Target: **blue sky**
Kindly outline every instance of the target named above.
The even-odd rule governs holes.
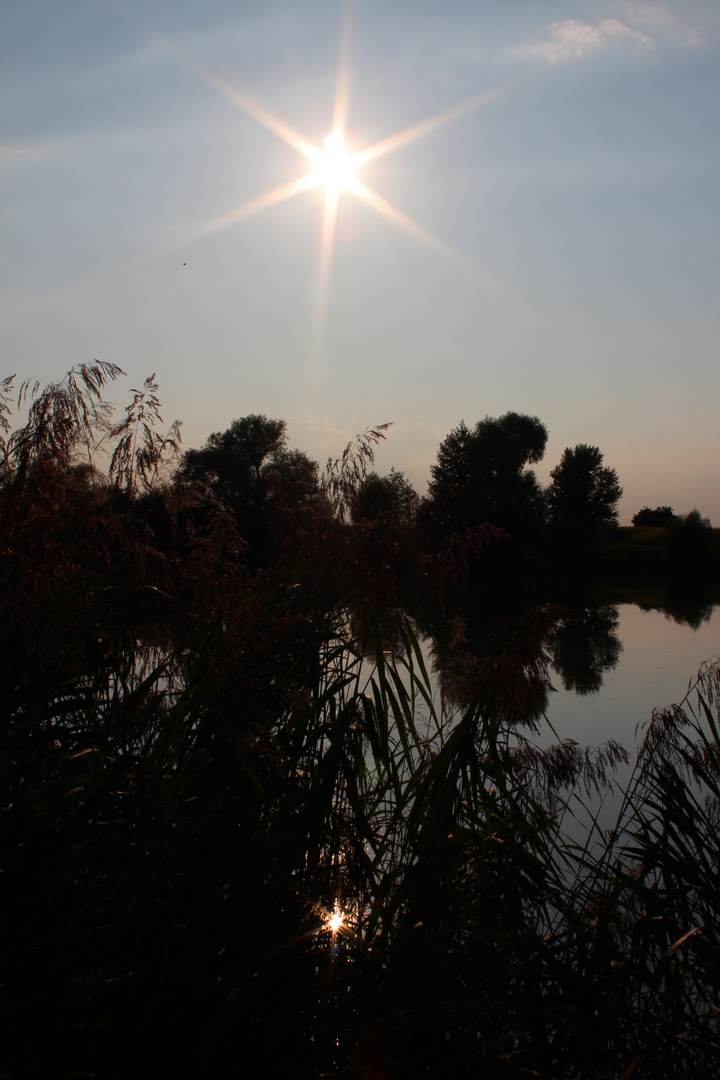
[[[123,408],[126,390],[156,371],[167,421],[182,417],[184,443],[191,447],[251,411],[287,418],[291,443],[323,461],[369,423],[395,422],[377,458],[378,470],[403,469],[422,494],[439,442],[452,427],[513,409],[538,415],[551,430],[547,454],[538,471],[544,482],[567,445],[597,444],[625,486],[621,521],[644,505],[697,506],[720,526],[720,184],[718,127],[720,10],[714,1],[653,2],[356,0],[349,8],[340,0],[246,3],[241,0],[0,0],[2,373],[54,379],[75,363],[97,358],[118,363],[130,376],[113,394]],[[357,169],[360,181],[403,215],[400,224],[348,191],[339,192],[331,262],[321,240],[326,195],[319,187],[210,231],[207,224],[309,173],[308,161],[251,113],[258,106],[318,147],[332,127],[341,41],[347,45],[347,147],[360,150],[470,100],[473,107]]]

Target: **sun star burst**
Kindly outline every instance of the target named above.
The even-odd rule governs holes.
[[[479,282],[484,288],[505,300],[511,299],[506,290],[501,288],[476,264],[432,234],[362,182],[356,174],[363,166],[430,133],[488,103],[506,91],[511,84],[506,84],[477,95],[357,152],[346,152],[345,125],[347,106],[349,24],[346,18],[343,30],[337,75],[332,129],[320,148],[294,130],[282,120],[244,95],[221,76],[183,55],[182,60],[203,80],[306,158],[312,167],[307,174],[276,189],[238,206],[199,227],[181,242],[200,238],[311,189],[321,187],[325,195],[321,237],[317,321],[320,337],[325,323],[338,202],[341,192],[348,192]]]
[[[355,173],[358,164],[356,155],[347,154],[345,150],[345,138],[343,132],[336,130],[327,135],[324,141],[324,150],[312,175],[316,180],[317,184],[323,187],[328,199],[336,199],[342,189],[351,188]]]
[[[343,924],[343,917],[342,912],[335,908],[333,912],[328,917],[327,924],[333,935],[335,935],[341,928]]]

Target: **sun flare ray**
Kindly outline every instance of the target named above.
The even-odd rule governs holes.
[[[257,104],[236,89],[227,81],[190,58],[184,57],[185,63],[206,82],[230,101],[284,141],[315,165],[322,159],[322,152],[297,132],[268,110]]]
[[[427,135],[453,121],[491,102],[510,89],[513,83],[507,83],[493,89],[474,96],[431,117],[407,128],[355,154],[356,168],[380,157]]]
[[[330,290],[338,196],[337,192],[326,191],[322,230],[315,321],[315,341],[313,351],[316,366],[321,367],[324,358],[325,336]]]
[[[457,267],[463,270],[497,297],[507,301],[513,299],[510,293],[493,280],[482,268],[442,241],[364,184],[355,177],[348,185],[348,190],[371,207]]]
[[[142,254],[133,258],[132,263],[141,263],[176,251],[263,210],[303,193],[316,185],[313,174],[309,174],[238,206],[223,214],[211,219],[196,227],[185,231],[154,246]]]
[[[295,150],[311,164],[312,168],[306,175],[236,207],[146,253],[141,260],[163,254],[202,238],[313,188],[320,188],[324,193],[317,286],[314,353],[319,363],[322,357],[330,295],[339,199],[341,192],[347,191],[472,278],[495,296],[515,302],[511,294],[496,283],[481,267],[441,240],[359,180],[356,171],[383,156],[409,144],[488,104],[515,86],[517,79],[469,98],[357,152],[348,153],[345,142],[350,65],[351,0],[345,0],[340,35],[340,43],[335,82],[332,128],[321,149],[266,108],[251,100],[226,78],[189,57],[175,46],[170,46],[182,62],[212,88]]]
[[[351,15],[351,5],[350,0],[346,0],[340,35],[340,48],[337,71],[332,130],[344,133],[346,124],[349,77],[349,62]]]
[[[294,197],[314,186],[313,174],[307,174],[299,179],[282,186],[273,191],[241,205],[228,212],[213,219],[204,226],[200,235],[205,235],[209,232],[213,232],[250,216],[256,213]]]

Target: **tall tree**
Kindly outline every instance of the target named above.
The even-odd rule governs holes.
[[[183,479],[206,487],[222,500],[237,504],[251,505],[261,501],[261,472],[264,465],[275,460],[286,448],[286,422],[281,419],[269,419],[263,415],[253,414],[233,421],[228,430],[211,434],[202,448],[188,450],[183,455],[178,473]]]
[[[359,484],[352,502],[351,513],[353,521],[376,521],[409,522],[415,517],[420,501],[419,496],[402,472],[392,468],[389,475],[382,477],[371,471]]]
[[[509,411],[500,418],[485,417],[472,431],[463,422],[450,432],[439,448],[437,464],[432,467],[432,478],[429,488],[429,502],[432,513],[441,521],[443,532],[459,531],[485,523],[500,527],[517,538],[542,520],[543,510],[542,492],[533,471],[526,466],[542,460],[548,437],[546,426],[536,417]]]
[[[300,450],[287,450],[286,423],[284,419],[270,419],[263,415],[252,414],[233,422],[226,431],[212,434],[202,448],[189,450],[183,455],[176,477],[214,495],[231,508],[235,513],[241,534],[256,550],[263,546],[267,532],[268,520],[274,510],[291,505],[306,504],[318,495],[318,465]]]
[[[585,444],[579,444],[573,448],[566,448],[558,465],[551,473],[552,482],[546,492],[549,520],[551,524],[568,527],[585,534],[590,533],[600,527],[617,524],[618,503],[623,493],[616,471],[603,465],[603,455],[598,447]]]

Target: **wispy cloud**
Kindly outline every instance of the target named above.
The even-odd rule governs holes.
[[[290,416],[289,420],[306,428],[319,436],[320,453],[332,455],[340,453],[345,447],[370,426],[384,421],[373,421],[372,423],[360,418],[353,419],[343,426],[338,425],[335,421],[328,417],[316,418],[307,414]],[[401,426],[394,423],[384,435],[387,439]]]
[[[334,440],[343,440],[348,441],[364,430],[367,425],[364,420],[357,418],[350,421],[342,427],[329,417],[318,418],[312,417],[307,414],[290,416],[290,420],[306,426],[311,430],[325,435]]]
[[[449,429],[435,426],[427,422],[418,421],[414,421],[412,426],[424,432],[429,432],[438,443],[444,440],[449,433]]]
[[[515,51],[517,56],[544,59],[552,63],[576,61],[605,50],[611,47],[652,48],[653,42],[652,37],[616,18],[605,18],[594,24],[576,19],[570,19],[548,25],[542,40],[519,47]]]
[[[0,144],[0,168],[7,167],[37,159],[42,154],[45,152],[45,147],[33,146],[25,146],[5,144]]]
[[[578,61],[610,49],[647,50],[665,47],[693,48],[716,43],[720,34],[720,13],[715,4],[700,0],[685,0],[681,3],[672,3],[665,0],[629,0],[625,3],[615,4],[615,15],[592,22],[576,19],[568,19],[547,25],[537,39],[512,49],[515,56],[557,63]]]
[[[656,44],[672,45],[692,48],[716,43],[720,32],[720,12],[714,0],[684,0],[680,3],[669,3],[664,0],[642,0],[627,3],[623,10],[627,23],[649,34]]]

